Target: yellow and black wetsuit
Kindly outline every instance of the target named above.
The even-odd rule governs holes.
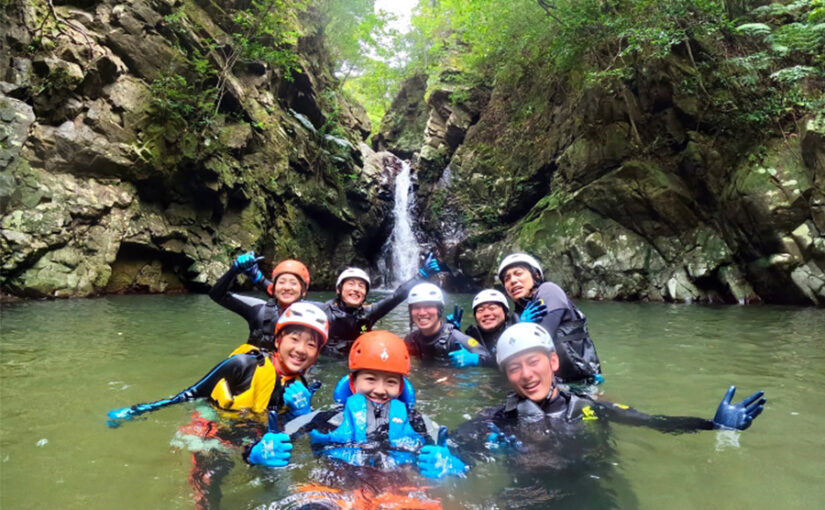
[[[221,409],[236,411],[250,411],[254,413],[262,413],[269,409],[284,411],[283,393],[286,387],[294,381],[306,383],[302,376],[279,374],[269,355],[250,344],[243,344],[196,383],[178,395],[185,401],[201,398],[209,398]]]

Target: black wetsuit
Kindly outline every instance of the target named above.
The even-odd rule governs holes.
[[[559,286],[551,282],[543,282],[534,292],[530,301],[543,300],[549,311],[539,324],[551,334],[559,357],[560,365],[555,377],[567,383],[583,380],[601,372],[600,362],[592,340],[589,335],[585,316],[573,303]],[[528,301],[520,300],[515,303],[515,313],[520,315]]]
[[[643,426],[667,433],[679,433],[713,429],[712,421],[700,418],[647,415],[626,406],[593,400],[587,397],[560,390],[555,396],[537,404],[511,393],[502,406],[482,410],[475,418],[459,426],[450,437],[458,446],[456,452],[466,463],[489,462],[494,454],[508,465],[508,471],[515,480],[500,497],[505,502],[518,497],[522,508],[633,508],[638,504],[630,486],[615,468],[617,460],[610,434],[609,423],[621,423],[634,426]],[[500,450],[489,450],[490,423],[494,425],[500,434],[513,436],[520,444],[505,446]]]
[[[491,355],[486,365],[491,366],[497,366],[495,358],[496,346],[498,340],[504,330],[518,322],[519,317],[513,313],[510,313],[505,316],[504,322],[498,327],[490,331],[485,332],[476,324],[469,325],[464,332],[469,336],[478,340],[484,345]]]
[[[250,389],[256,371],[262,368],[266,361],[266,354],[254,348],[248,352],[234,355],[221,362],[202,378],[187,389],[178,394],[184,402],[201,398],[210,398],[217,384],[224,379],[232,395],[240,395]],[[275,380],[275,384],[271,394],[267,408],[280,411],[284,411],[284,390],[291,384],[297,381],[307,384],[303,376],[287,377],[277,374]]]
[[[449,353],[462,347],[471,352],[479,354],[479,360],[481,364],[488,364],[492,357],[485,347],[477,340],[463,333],[448,322],[442,321],[441,327],[434,335],[426,336],[417,328],[407,335],[404,340],[407,345],[411,356],[418,357],[425,361],[434,359],[447,360]]]
[[[274,329],[281,312],[280,308],[276,299],[272,297],[266,300],[242,295],[231,291],[237,276],[243,272],[231,266],[229,270],[220,278],[210,290],[209,295],[212,300],[231,311],[241,316],[247,321],[249,329],[249,336],[246,343],[274,351]],[[258,286],[266,289],[270,282],[264,277]]]
[[[375,323],[406,299],[411,288],[421,281],[417,278],[413,278],[399,286],[393,294],[373,304],[353,308],[345,306],[338,298],[332,299],[323,304],[322,308],[328,317],[330,326],[329,339],[324,349],[324,354],[337,357],[346,357],[355,339],[363,333],[371,330]]]

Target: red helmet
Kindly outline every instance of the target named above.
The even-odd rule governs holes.
[[[408,350],[403,340],[391,332],[383,330],[376,330],[365,333],[358,337],[352,346],[349,355],[349,370],[353,372],[364,369],[382,371],[401,374],[405,376],[409,374],[410,368],[410,358]]]
[[[310,284],[310,274],[306,266],[300,261],[293,259],[287,259],[277,264],[273,270],[272,275],[272,285],[271,283],[267,290],[270,295],[274,295],[274,288],[275,282],[280,275],[286,273],[293,274],[303,282],[304,286],[304,291],[307,291]]]

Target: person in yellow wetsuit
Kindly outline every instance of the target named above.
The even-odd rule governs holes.
[[[311,412],[311,399],[317,386],[307,384],[303,376],[316,361],[320,351],[328,337],[328,321],[323,311],[316,306],[305,302],[295,302],[281,314],[274,331],[276,352],[272,353],[249,344],[243,344],[192,386],[169,398],[110,411],[107,416],[109,427],[115,427],[142,414],[174,404],[206,398],[224,417],[234,419],[228,427],[226,421],[219,421],[212,410],[196,411],[192,422],[179,430],[173,443],[193,450],[192,458],[193,464],[190,480],[194,489],[197,508],[206,508],[217,503],[221,497],[219,482],[233,466],[228,451],[261,436],[268,409],[285,419]]]

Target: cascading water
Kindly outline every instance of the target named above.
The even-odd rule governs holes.
[[[381,269],[386,287],[393,287],[413,277],[416,273],[418,266],[419,245],[413,231],[412,215],[415,205],[414,195],[411,183],[411,168],[409,163],[401,160],[401,170],[396,177],[395,183],[393,215],[394,223],[393,229],[381,251],[381,259],[379,263],[379,269]]]

